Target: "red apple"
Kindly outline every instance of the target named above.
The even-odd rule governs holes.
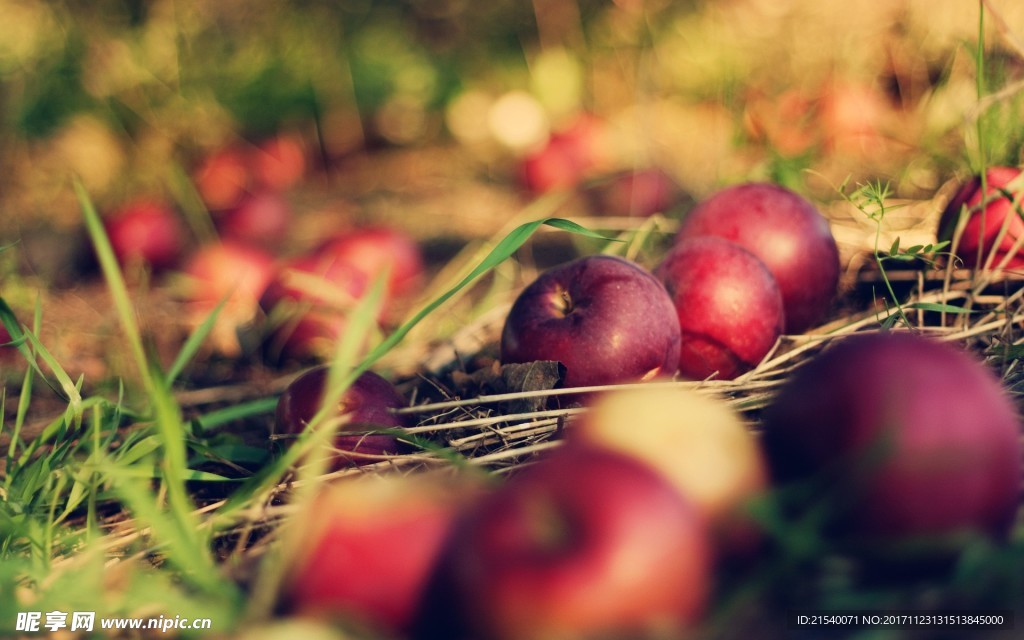
[[[886,333],[850,336],[797,371],[766,411],[763,440],[774,479],[783,482],[819,477],[832,477],[840,496],[831,500],[845,528],[874,539],[899,540],[909,536],[940,536],[972,531],[1004,536],[1009,531],[1018,508],[1021,485],[1021,426],[1016,407],[996,376],[978,360],[950,345],[912,334]]]
[[[638,387],[633,389],[609,391],[596,398],[588,412],[567,431],[567,441],[609,448],[640,460],[668,479],[679,492],[690,500],[709,526],[716,531],[716,541],[725,551],[750,549],[757,538],[752,522],[743,509],[767,487],[767,467],[759,443],[741,417],[722,400],[690,389],[655,387]]]
[[[269,318],[271,355],[300,358],[329,356],[333,352],[335,344],[346,328],[351,309],[366,292],[367,282],[364,274],[346,262],[338,260],[329,255],[302,255],[284,263],[271,280],[260,301],[260,305]]]
[[[105,218],[104,223],[114,254],[122,265],[136,262],[146,264],[155,269],[164,269],[176,266],[184,250],[186,242],[186,232],[178,215],[169,207],[161,202],[150,200],[138,200],[125,205],[113,211]]]
[[[952,240],[955,229],[965,208],[967,219],[955,253],[965,265],[972,268],[984,265],[998,237],[999,241],[991,266],[998,266],[1024,232],[1024,223],[1021,216],[1021,200],[1024,196],[1024,180],[1021,176],[1021,170],[1014,167],[991,167],[986,173],[987,196],[982,196],[980,176],[975,176],[962,185],[946,207],[939,223],[938,236],[940,240]],[[1010,268],[1024,267],[1024,252],[1019,250],[1007,260],[1006,266]]]
[[[328,239],[315,251],[318,255],[329,256],[352,266],[366,275],[367,281],[371,282],[387,270],[387,296],[400,297],[416,291],[422,283],[424,275],[424,267],[422,253],[416,240],[406,232],[397,229],[377,226],[356,229]]]
[[[402,637],[410,626],[433,566],[459,509],[479,491],[474,483],[446,481],[431,475],[390,475],[369,474],[326,485],[287,525],[284,541],[295,553],[283,584],[282,597],[284,608],[292,614],[338,619],[371,628],[381,637]]]
[[[827,220],[804,198],[781,186],[763,183],[747,183],[723,189],[698,205],[684,220],[677,236],[678,241],[701,236],[717,236],[737,243],[761,259],[775,278],[782,296],[787,334],[802,332],[824,319],[836,294],[839,275],[839,253]]]
[[[636,263],[617,257],[595,254],[545,271],[517,297],[506,320],[501,336],[501,360],[507,364],[544,360],[561,362],[567,369],[564,385],[572,387],[612,384],[672,375],[677,369],[680,346],[679,322],[672,301],[659,281]]]
[[[589,192],[590,200],[595,212],[601,215],[618,216],[648,217],[656,213],[664,213],[677,206],[682,198],[682,192],[678,184],[666,173],[661,169],[652,167],[626,171],[615,174]]]
[[[357,464],[377,462],[373,457],[362,458],[359,454],[379,455],[400,453],[410,450],[410,446],[393,435],[378,433],[362,433],[377,430],[401,428],[411,426],[411,420],[392,411],[409,405],[394,386],[376,373],[368,371],[358,377],[336,401],[332,401],[334,409],[328,419],[343,421],[334,440],[338,468],[348,461]],[[276,409],[275,422],[278,433],[295,435],[303,432],[325,402],[325,389],[329,369],[325,365],[311,369],[291,382],[281,396]]]
[[[757,257],[737,244],[717,237],[709,236],[684,240],[675,245],[654,272],[664,284],[676,308],[682,334],[679,371],[683,377],[700,380],[715,374],[722,379],[732,379],[757,366],[775,345],[784,327],[783,301],[774,277]]]
[[[258,185],[273,191],[284,191],[294,186],[304,177],[307,167],[306,152],[300,139],[296,135],[281,134],[262,141],[256,147],[249,156],[254,178]]]
[[[236,206],[216,216],[217,229],[223,239],[267,247],[274,247],[282,244],[287,234],[292,216],[292,208],[288,201],[276,191],[264,191],[244,196]]]
[[[557,638],[566,640],[588,638],[672,637],[699,618],[711,589],[711,554],[707,532],[692,505],[657,473],[630,457],[609,450],[570,444],[520,473],[466,511],[455,526],[442,553],[426,600],[419,636],[494,639]]]
[[[216,350],[234,356],[242,351],[237,335],[238,328],[254,321],[259,310],[259,301],[274,271],[275,259],[261,249],[233,242],[219,242],[201,246],[192,254],[183,268],[184,277],[182,294],[187,301],[186,312],[190,324],[197,327],[207,320],[209,315],[222,300],[227,300],[215,320],[211,341]]]
[[[601,168],[605,162],[603,146],[604,123],[593,116],[583,114],[567,126],[552,134],[544,146],[524,157],[520,165],[520,177],[523,184],[528,190],[535,194],[551,191],[572,189],[583,179]]]
[[[209,210],[216,211],[228,209],[238,204],[253,185],[252,177],[247,154],[241,147],[230,146],[218,150],[203,158],[193,172],[192,177],[200,196]]]

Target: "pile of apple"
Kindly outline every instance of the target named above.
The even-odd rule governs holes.
[[[953,558],[972,537],[999,543],[1007,538],[1017,510],[1021,475],[1020,419],[1008,394],[982,362],[950,345],[909,333],[866,333],[843,339],[798,371],[767,409],[758,434],[725,401],[682,388],[651,384],[597,394],[581,418],[568,424],[562,443],[502,483],[485,485],[478,477],[446,474],[368,475],[326,483],[284,532],[287,572],[281,588],[281,610],[289,615],[325,618],[377,637],[505,639],[539,638],[676,637],[701,625],[712,611],[721,568],[726,561],[750,565],[770,559],[788,533],[776,524],[763,529],[753,507],[772,498],[771,489],[800,485],[808,507],[830,505],[821,531],[871,560],[924,541],[928,561]]]
[[[954,346],[905,331],[858,334],[836,341],[787,380],[756,425],[747,423],[723,400],[679,387],[652,384],[585,394],[586,412],[568,423],[561,444],[499,484],[449,473],[375,474],[327,483],[288,526],[284,535],[287,569],[280,596],[283,613],[331,619],[377,637],[508,639],[533,638],[676,637],[702,624],[712,610],[722,563],[757,564],[786,546],[787,529],[759,521],[758,508],[796,486],[807,510],[827,505],[819,533],[867,563],[917,549],[915,560],[946,562],[975,538],[998,544],[1007,539],[1017,512],[1023,471],[1018,408],[986,364]],[[724,190],[703,203],[685,220],[676,244],[653,273],[623,258],[593,255],[547,271],[521,293],[507,319],[500,344],[503,362],[560,361],[566,368],[565,385],[587,387],[671,377],[735,376],[756,366],[783,331],[804,331],[827,314],[835,289],[839,261],[828,227],[806,200],[773,185],[749,184]],[[372,409],[383,426],[407,427],[395,390],[366,373],[335,405],[337,418],[363,424]],[[324,399],[322,370],[283,396],[277,418],[283,429],[303,429]],[[395,450],[401,437],[374,451]]]
[[[108,212],[103,221],[115,255],[127,268],[136,265],[157,272],[175,272],[190,325],[199,326],[223,302],[211,341],[217,351],[236,357],[242,349],[237,333],[240,328],[257,325],[264,339],[265,354],[273,360],[290,359],[306,360],[322,358],[332,353],[334,344],[345,328],[348,314],[377,278],[386,277],[386,289],[381,308],[381,320],[420,284],[424,268],[420,247],[410,235],[398,229],[376,226],[363,226],[327,233],[320,244],[297,255],[285,253],[293,212],[286,194],[308,174],[306,150],[297,136],[282,134],[255,144],[224,147],[201,159],[192,172],[193,181],[217,232],[217,240],[193,246],[182,217],[169,203],[152,198],[140,198]]]
[[[608,256],[588,256],[545,272],[524,290],[513,305],[502,333],[501,356],[503,362],[559,361],[567,367],[565,385],[572,387],[605,385],[679,375],[687,379],[734,378],[757,366],[774,346],[782,333],[803,333],[826,316],[836,292],[839,275],[839,253],[827,221],[802,196],[774,184],[750,183],[724,189],[698,205],[684,220],[672,248],[651,274],[635,262]]]

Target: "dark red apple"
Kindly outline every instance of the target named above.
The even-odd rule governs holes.
[[[155,200],[138,200],[125,205],[111,212],[103,221],[114,253],[121,264],[139,263],[148,265],[154,269],[164,269],[176,266],[186,246],[186,232],[181,220],[169,206]]]
[[[946,207],[939,223],[938,240],[952,240],[955,229],[965,208],[966,222],[955,253],[966,266],[972,268],[984,265],[998,237],[1002,234],[991,265],[996,267],[1012,249],[1016,242],[1024,233],[1024,221],[1022,217],[1021,201],[1024,196],[1024,180],[1018,167],[991,167],[986,173],[987,196],[983,197],[980,176],[974,176],[962,185]],[[1007,268],[1018,268],[1024,266],[1024,251],[1018,250],[1007,262]]]
[[[737,243],[758,257],[773,275],[782,295],[787,333],[801,333],[824,319],[836,294],[839,275],[839,260],[838,249],[827,221],[812,204],[797,194],[781,186],[764,183],[747,183],[724,189],[702,202],[684,219],[677,237],[678,241],[701,236],[717,236]]]
[[[352,230],[329,239],[316,250],[317,255],[327,256],[349,264],[366,275],[367,281],[371,282],[387,270],[387,296],[392,297],[405,296],[417,290],[424,278],[424,266],[422,254],[419,244],[411,235],[398,229],[376,226]]]
[[[270,325],[269,346],[271,355],[300,358],[329,356],[333,352],[335,344],[347,327],[349,312],[367,290],[366,275],[351,265],[327,254],[297,256],[284,263],[271,280],[260,301],[260,305],[269,318]]]
[[[648,217],[656,213],[665,213],[679,204],[683,195],[681,188],[665,171],[655,167],[650,167],[620,172],[609,177],[588,192],[590,202],[595,212],[601,215],[616,216]]]
[[[367,371],[358,377],[337,400],[331,402],[334,408],[328,418],[344,420],[334,440],[337,467],[351,461],[356,464],[377,462],[373,457],[362,458],[360,454],[376,455],[401,453],[410,450],[410,446],[393,435],[367,432],[412,426],[408,418],[392,411],[409,405],[392,384],[377,374]],[[275,416],[277,433],[295,435],[303,432],[325,402],[325,390],[329,369],[324,365],[309,370],[291,382],[279,399]]]
[[[279,193],[272,191],[263,191],[258,193],[244,196],[236,206],[219,214],[215,220],[218,231],[223,239],[273,248],[282,244],[287,235],[292,217],[292,209],[290,203]]]
[[[281,592],[283,607],[289,614],[338,620],[373,630],[375,637],[403,637],[410,626],[434,564],[458,511],[479,492],[478,486],[462,478],[455,482],[430,475],[390,475],[369,474],[325,485],[287,525],[283,540],[294,551]]]
[[[501,360],[507,364],[544,360],[561,362],[567,369],[564,385],[572,387],[613,384],[673,375],[677,368],[680,349],[680,328],[675,308],[664,287],[653,275],[635,263],[618,257],[596,255],[582,258],[548,270],[522,291],[514,303],[506,320],[501,336]]]
[[[307,167],[306,152],[298,135],[280,134],[260,142],[248,156],[256,184],[272,191],[284,191],[294,186],[304,177]]]
[[[553,638],[557,639],[674,637],[700,617],[712,586],[712,557],[706,529],[693,506],[663,478],[639,461],[611,451],[574,444],[557,451],[522,472],[469,508],[456,524],[444,548],[426,599],[418,637],[502,639]]]
[[[246,150],[238,146],[229,146],[220,149],[203,158],[193,171],[192,178],[198,192],[208,209],[212,211],[225,210],[237,205],[253,186],[253,180]]]
[[[774,346],[782,332],[784,324],[783,301],[774,277],[757,257],[737,244],[717,237],[710,236],[682,240],[671,249],[654,273],[664,284],[676,308],[682,335],[678,370],[683,377],[700,380],[715,374],[721,379],[732,379],[758,365]]]
[[[882,333],[848,337],[797,371],[766,410],[763,439],[773,477],[780,482],[830,477],[839,493],[831,500],[845,529],[876,539],[897,540],[910,536],[943,536],[971,531],[1003,536],[1009,531],[1018,509],[1021,484],[1021,426],[1016,407],[996,376],[974,357],[946,343],[906,333]]]
[[[215,321],[210,341],[216,351],[235,356],[242,352],[237,333],[238,328],[253,322],[259,310],[259,301],[275,269],[274,257],[263,250],[248,245],[232,242],[216,242],[199,247],[189,258],[182,270],[183,280],[181,293],[186,301],[186,314],[191,325],[197,327],[206,321],[213,310],[222,300],[226,300]]]

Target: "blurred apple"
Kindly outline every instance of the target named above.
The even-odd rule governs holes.
[[[828,497],[843,530],[877,539],[898,540],[915,536],[943,536],[975,531],[1001,537],[1008,533],[1017,513],[1021,486],[1021,424],[1015,404],[992,371],[971,356],[948,344],[907,333],[880,333],[848,337],[794,373],[765,412],[763,441],[774,480],[781,482],[828,478],[835,493]]]
[[[700,617],[712,588],[711,554],[707,531],[693,506],[664,479],[644,464],[626,455],[573,443],[545,457],[469,508],[456,524],[444,548],[424,606],[417,637],[493,639],[556,638],[560,639],[674,637]]]
[[[246,152],[239,146],[229,146],[220,149],[204,157],[193,171],[192,177],[201,198],[209,210],[214,211],[229,209],[239,203],[252,186],[252,178]]]
[[[680,347],[679,323],[673,303],[661,283],[651,274],[635,263],[618,257],[596,255],[578,259],[544,272],[519,295],[508,314],[501,336],[501,361],[507,363],[520,363],[544,360],[561,362],[567,369],[565,385],[571,387],[612,384],[673,375],[677,369]]]
[[[986,173],[986,194],[983,198],[980,176],[974,176],[961,186],[945,208],[939,223],[938,239],[951,241],[961,216],[966,215],[966,221],[955,253],[968,268],[983,266],[992,247],[997,247],[991,265],[996,267],[1013,250],[1013,246],[1024,233],[1024,222],[1021,215],[1021,201],[1024,196],[1024,180],[1018,167],[990,167]],[[1018,268],[1024,266],[1024,251],[1018,250],[1007,261],[1006,268]]]
[[[122,265],[137,263],[147,265],[156,270],[175,267],[183,254],[186,243],[186,231],[178,215],[167,205],[154,200],[136,200],[112,211],[104,218],[104,226],[115,256]]]
[[[683,377],[700,380],[715,374],[721,379],[732,379],[758,365],[776,344],[784,325],[783,301],[774,277],[757,257],[737,244],[714,236],[685,239],[675,245],[653,272],[664,284],[676,308],[682,335],[678,370]]]
[[[197,327],[207,320],[208,316],[222,300],[226,301],[215,321],[211,341],[217,351],[230,355],[237,355],[242,351],[237,335],[238,328],[254,321],[259,310],[259,301],[274,271],[276,261],[269,253],[257,248],[234,242],[216,242],[199,247],[189,258],[183,268],[183,295],[187,302],[186,311],[190,324]]]
[[[293,215],[291,205],[282,195],[273,191],[263,191],[244,196],[237,205],[217,215],[215,220],[218,231],[223,239],[270,248],[280,246],[287,237]]]
[[[767,488],[767,469],[759,443],[741,417],[722,400],[689,389],[656,387],[640,388],[610,391],[596,398],[587,414],[567,432],[568,443],[578,441],[615,450],[640,460],[667,478],[680,493],[689,499],[716,534],[716,543],[725,550],[748,549],[756,539],[756,531],[744,508]]]
[[[337,400],[329,401],[333,408],[327,419],[334,421],[341,420],[334,442],[336,469],[347,463],[360,464],[378,462],[372,456],[401,453],[410,450],[410,446],[393,435],[367,432],[412,426],[410,419],[392,411],[409,405],[392,384],[377,374],[368,370],[358,377]],[[326,402],[325,393],[329,369],[324,365],[309,370],[290,383],[281,396],[276,409],[275,422],[277,433],[295,435],[303,432]],[[360,457],[369,453],[371,457]]]
[[[656,213],[665,213],[674,208],[683,200],[683,194],[679,185],[664,171],[655,167],[650,167],[620,172],[608,177],[588,191],[588,197],[595,212],[600,215],[617,216],[648,217]]]
[[[723,189],[702,202],[685,218],[677,235],[677,241],[704,236],[716,236],[737,243],[760,259],[776,279],[783,300],[786,333],[801,333],[824,319],[836,294],[839,276],[839,253],[828,222],[805,198],[781,186],[764,183],[747,183]]]
[[[249,155],[252,171],[256,184],[272,191],[284,191],[298,184],[306,174],[307,160],[305,148],[300,138],[296,135],[280,134],[261,141]]]
[[[424,268],[422,253],[418,243],[411,235],[398,229],[377,226],[356,229],[330,238],[315,250],[316,254],[345,262],[364,274],[369,283],[387,271],[387,296],[392,297],[401,297],[416,291],[423,282]]]
[[[598,172],[607,164],[605,145],[605,124],[594,115],[585,114],[578,117],[565,127],[553,133],[542,147],[525,156],[521,161],[519,170],[522,183],[531,193],[538,194],[556,190],[566,190],[574,188],[585,178]]]
[[[287,260],[273,276],[260,300],[260,305],[269,318],[268,346],[271,357],[302,358],[327,357],[333,354],[336,343],[346,329],[350,312],[367,290],[366,275],[346,262],[339,260],[327,254],[307,254]]]
[[[422,594],[445,538],[459,509],[479,492],[478,486],[462,477],[456,481],[425,474],[391,475],[369,474],[324,485],[288,524],[283,538],[293,553],[281,594],[282,606],[289,614],[326,618],[354,623],[375,630],[373,637],[402,637],[409,628],[422,598]]]

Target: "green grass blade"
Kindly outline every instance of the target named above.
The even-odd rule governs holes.
[[[201,346],[214,328],[216,320],[232,292],[228,292],[203,322],[188,337],[165,376],[165,388],[170,389],[177,378],[188,364],[195,356]]]

